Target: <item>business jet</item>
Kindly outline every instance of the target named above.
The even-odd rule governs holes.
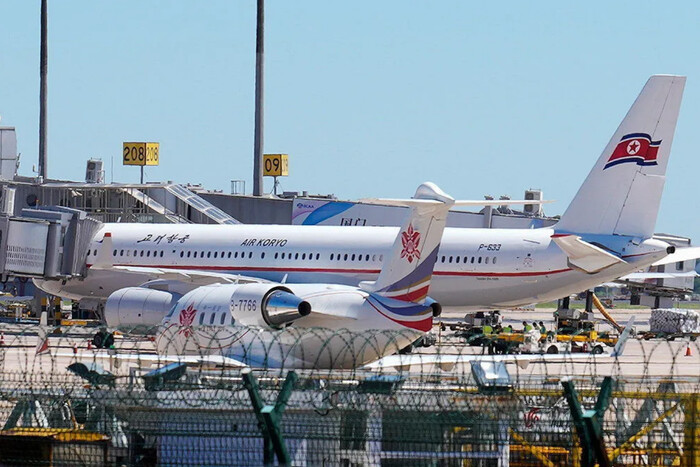
[[[652,237],[665,181],[665,176],[686,77],[654,75],[647,82],[558,223],[551,227],[535,229],[484,229],[446,228],[435,256],[435,268],[430,286],[431,297],[444,307],[477,308],[492,307],[496,308],[513,307],[556,299],[638,271],[673,254],[676,247]],[[87,277],[63,281],[34,280],[46,293],[79,300],[106,301],[105,318],[111,325],[140,323],[146,325],[158,324],[180,297],[233,284],[272,282],[303,294],[308,292],[306,284],[330,284],[353,287],[381,279],[398,237],[407,245],[402,258],[411,264],[429,253],[413,247],[415,231],[390,227],[332,226],[104,224],[94,237],[86,257]],[[412,301],[426,296],[429,284],[406,278],[393,290],[387,290],[387,298]],[[365,200],[388,205],[404,205],[405,200]],[[155,291],[167,294],[156,300],[149,294]]]

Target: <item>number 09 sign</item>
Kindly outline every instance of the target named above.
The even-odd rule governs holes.
[[[288,176],[288,154],[265,154],[263,158],[263,176]]]
[[[150,166],[159,165],[159,143],[147,142],[123,142],[123,165]]]

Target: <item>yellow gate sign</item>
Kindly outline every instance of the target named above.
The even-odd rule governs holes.
[[[123,165],[150,166],[159,165],[159,143],[155,142],[123,142]]]
[[[288,176],[288,154],[265,154],[263,160],[263,176]]]

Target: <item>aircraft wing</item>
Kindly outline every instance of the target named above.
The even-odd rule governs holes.
[[[674,253],[670,254],[658,261],[652,264],[654,266],[669,264],[677,262],[695,259],[700,259],[700,247],[687,247],[685,248],[677,248]]]
[[[445,371],[450,371],[455,365],[476,362],[495,362],[515,363],[521,368],[526,368],[530,363],[547,362],[566,362],[576,360],[591,360],[597,358],[610,358],[610,355],[593,356],[587,353],[576,353],[574,354],[527,354],[489,355],[467,354],[425,354],[391,355],[366,365],[364,369],[377,370],[392,368],[403,371],[415,366],[419,367],[426,366],[435,366]]]
[[[97,351],[89,353],[83,352],[77,355],[77,360],[88,361],[95,361],[99,360],[113,361],[116,367],[123,362],[132,362],[139,366],[154,365],[159,365],[171,363],[184,363],[188,365],[195,365],[200,366],[213,365],[219,367],[224,367],[241,368],[248,367],[248,365],[235,359],[219,355],[159,355],[153,354],[119,353],[111,354],[107,351]],[[59,352],[51,354],[55,357],[65,357],[76,358],[76,355],[71,352]]]
[[[583,240],[579,236],[568,234],[556,234],[552,236],[553,241],[561,248],[568,257],[568,261],[571,266],[590,274],[598,272],[617,263],[624,263],[624,260],[594,245]]]
[[[213,271],[191,270],[182,269],[178,270],[163,268],[144,267],[134,266],[112,266],[110,269],[121,271],[126,273],[130,273],[149,276],[153,279],[180,281],[197,285],[206,285],[220,283],[266,283],[270,281],[246,276],[223,273]]]

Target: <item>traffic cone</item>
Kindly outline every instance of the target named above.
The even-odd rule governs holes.
[[[74,343],[73,346],[73,353],[74,355],[77,354],[78,350],[77,345],[77,343]]]
[[[689,342],[686,348],[685,356],[692,356],[691,348]]]
[[[92,350],[92,340],[89,339],[87,343],[87,348],[88,350]]]

